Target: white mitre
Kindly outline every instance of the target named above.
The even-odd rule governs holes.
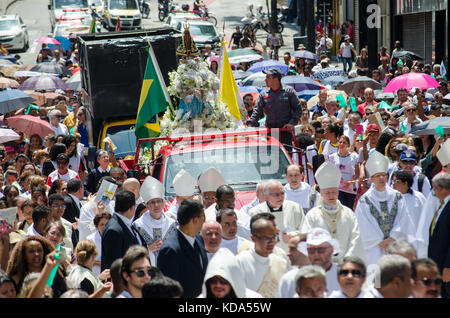
[[[315,177],[320,188],[321,189],[334,188],[338,188],[340,183],[341,177],[341,173],[339,169],[333,164],[329,162],[324,162],[317,170],[315,174]]]
[[[217,189],[219,187],[226,184],[224,177],[218,172],[218,170],[213,167],[210,167],[210,168],[203,172],[200,177],[198,181],[198,185],[200,189],[203,193],[206,192],[215,192]]]
[[[371,178],[374,174],[379,173],[386,173],[388,172],[389,162],[388,158],[376,150],[372,152],[372,153],[367,161],[366,166],[367,171],[368,171]]]
[[[436,155],[442,166],[444,167],[449,164],[450,164],[450,139],[446,139],[448,140],[442,144],[440,149],[437,153]]]
[[[165,189],[162,183],[158,180],[153,177],[149,176],[147,176],[142,185],[140,190],[140,194],[144,201],[146,203],[151,200],[156,198],[160,198],[164,200]]]
[[[195,178],[189,173],[183,169],[174,177],[173,182],[173,186],[175,190],[176,195],[181,196],[190,196],[194,195],[195,188],[196,182]]]

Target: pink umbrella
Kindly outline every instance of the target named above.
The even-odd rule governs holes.
[[[30,135],[37,134],[43,138],[49,134],[54,134],[54,130],[53,130],[48,122],[37,117],[29,115],[20,115],[16,116],[10,117],[7,120],[9,126],[16,129],[18,131],[24,132],[25,134]]]
[[[59,44],[61,43],[57,40],[53,38],[47,37],[42,37],[35,41],[39,43],[50,44]]]
[[[383,93],[396,93],[398,89],[402,88],[406,88],[408,92],[413,88],[416,87],[423,89],[436,88],[440,86],[440,85],[434,78],[427,74],[423,73],[418,73],[412,72],[414,73],[409,73],[396,77],[389,82],[383,91]]]

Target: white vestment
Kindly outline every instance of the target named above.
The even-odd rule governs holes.
[[[147,246],[151,245],[153,243],[158,239],[160,239],[163,241],[169,237],[176,229],[176,221],[168,217],[163,213],[160,219],[154,219],[151,215],[149,211],[146,211],[141,217],[134,221],[133,225],[134,224],[137,230],[143,237]],[[150,259],[152,266],[157,266],[156,259],[157,261],[157,252],[149,252]]]
[[[301,182],[300,187],[297,189],[293,190],[288,183],[284,186],[285,192],[285,199],[288,200],[295,202],[301,206],[304,210],[306,209],[310,209],[310,199],[309,201],[311,186],[305,182]]]
[[[421,193],[417,191],[411,189],[413,193],[407,193],[402,195],[405,199],[406,205],[411,215],[411,216],[413,223],[415,229],[417,229],[421,215],[423,206],[425,205],[426,197]]]
[[[237,235],[245,239],[249,240],[251,239],[250,226],[249,228],[250,222],[250,216],[242,211],[240,210],[234,209],[235,212],[237,216],[237,222],[238,228]],[[212,205],[205,210],[205,221],[209,221],[210,220],[216,221],[217,211],[217,207],[216,203],[213,203]]]
[[[381,216],[380,201],[387,201],[387,206],[390,216],[396,196],[401,194],[397,191],[387,186],[383,192],[377,191],[373,184],[369,189],[360,199],[356,207],[355,214],[358,221],[361,236],[366,254],[366,265],[376,264],[379,259],[385,254],[378,244],[388,237],[395,239],[403,238],[411,243],[415,240],[416,233],[410,213],[407,208],[406,203],[403,197],[397,198],[397,212],[388,236],[386,238],[375,217],[371,214],[369,204],[362,202],[366,199],[370,201],[375,207],[379,216]]]
[[[284,274],[281,278],[279,283],[278,290],[277,298],[293,298],[296,294],[296,284],[295,279],[298,272],[299,267],[295,267],[289,271]]]
[[[232,252],[235,256],[237,253],[237,252],[243,243],[248,240],[236,235],[234,239],[228,240],[222,237],[220,248],[226,248]]]
[[[440,200],[431,192],[427,198],[425,203],[421,211],[420,218],[417,227],[416,235],[416,239],[413,245],[416,250],[417,258],[424,258],[428,257],[428,249],[430,230],[430,226],[435,213],[439,206]]]
[[[329,294],[328,298],[349,298],[340,290],[336,290]],[[361,290],[359,294],[354,298],[365,298],[366,292],[363,290]]]
[[[339,211],[328,211],[323,208],[322,201],[320,199],[320,205],[310,210],[305,217],[301,231],[302,233],[306,233],[317,227],[325,229],[330,233],[332,237],[338,240],[340,247],[338,258],[341,259],[346,256],[355,256],[359,257],[364,261],[366,257],[364,247],[361,237],[358,222],[353,211],[347,207],[339,203],[339,206],[343,208]],[[335,219],[335,215],[339,213],[337,220]]]
[[[173,201],[166,213],[166,217],[167,216],[171,218],[176,221],[177,221],[177,214],[179,206],[179,204],[176,204],[176,201]]]
[[[80,210],[80,217],[78,221],[79,239],[80,241],[86,239],[88,236],[96,231],[95,225],[93,223],[95,216],[98,212],[98,208],[96,202],[90,200],[83,205]],[[112,199],[106,207],[104,211],[109,213],[112,215],[114,211],[114,202]]]
[[[91,241],[96,245],[98,252],[98,253],[95,258],[95,261],[99,261],[101,262],[102,247],[101,242],[101,236],[99,231],[98,230],[93,233],[87,236],[86,239]],[[97,265],[94,265],[92,269],[92,273],[93,272],[98,276],[101,272],[101,267]]]
[[[242,212],[247,214],[248,215],[250,209],[256,206],[261,203],[258,198],[259,197],[255,197],[249,204],[243,206],[240,210]]]

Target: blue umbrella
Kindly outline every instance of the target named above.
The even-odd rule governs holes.
[[[317,55],[309,51],[304,50],[300,50],[298,51],[294,51],[291,56],[305,59],[318,60],[319,58]]]
[[[19,89],[8,89],[8,88],[0,91],[0,113],[5,114],[28,106],[36,100],[30,96]]]
[[[296,93],[298,98],[302,98],[306,100],[307,101],[311,98],[319,94],[320,90],[304,90]]]
[[[347,81],[349,79],[343,76],[331,76],[326,78],[325,77],[322,81],[321,79],[322,84],[327,85],[333,86],[334,87],[343,83]]]
[[[285,76],[289,70],[289,66],[281,62],[273,60],[263,60],[265,61],[255,63],[246,71],[248,72],[257,73],[255,72],[260,72],[264,70],[267,70],[271,68],[278,68]]]
[[[323,87],[321,85],[310,78],[309,77],[299,76],[286,76],[281,79],[281,83],[292,87],[298,92],[302,91],[303,90],[319,90]]]
[[[64,50],[64,51],[68,51],[70,49],[71,43],[69,39],[61,36],[59,36],[53,37],[61,43],[59,45],[55,44],[48,44],[48,46],[52,51],[54,50],[53,48],[54,46],[56,50],[60,45]]]
[[[18,62],[17,61],[17,59],[10,55],[6,55],[4,56],[0,56],[0,59],[5,59],[10,61],[14,63]]]
[[[242,93],[249,93],[254,92],[261,93],[259,92],[263,89],[261,87],[255,86],[238,86],[239,92]]]

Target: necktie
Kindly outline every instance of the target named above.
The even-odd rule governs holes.
[[[441,199],[440,204],[435,213],[430,227],[430,238],[433,234],[435,225],[439,210],[440,210],[444,203],[443,199],[442,201]]]

